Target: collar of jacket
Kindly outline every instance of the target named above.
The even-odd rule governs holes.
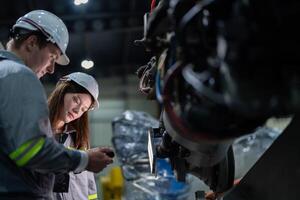
[[[76,130],[72,128],[72,127],[67,124],[66,124],[64,128],[64,129],[63,133],[68,134],[75,132],[76,132]]]
[[[4,50],[0,50],[0,58],[5,59],[7,59],[12,60],[21,64],[25,65],[24,61],[18,57],[18,56],[13,53],[14,52]]]

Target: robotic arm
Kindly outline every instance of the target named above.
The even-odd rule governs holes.
[[[243,135],[253,133],[256,128],[264,124],[267,119],[273,116],[278,117],[286,116],[299,111],[300,81],[300,71],[299,64],[300,52],[292,41],[298,41],[299,32],[293,29],[294,25],[299,18],[300,12],[288,12],[299,7],[299,3],[295,1],[287,3],[279,0],[270,2],[258,0],[243,1],[233,0],[161,0],[154,10],[150,13],[145,21],[144,38],[138,41],[154,54],[151,63],[151,75],[143,85],[151,88],[152,94],[151,98],[156,98],[162,107],[160,131],[155,135],[161,137],[162,141],[160,145],[155,147],[156,157],[168,157],[179,180],[185,180],[185,173],[193,173],[208,184],[213,191],[220,192],[226,191],[233,185],[234,173],[234,160],[231,146],[234,140]]]

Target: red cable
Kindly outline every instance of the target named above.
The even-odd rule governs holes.
[[[156,0],[152,0],[151,5],[151,11],[149,12],[152,12],[155,7],[156,3]]]

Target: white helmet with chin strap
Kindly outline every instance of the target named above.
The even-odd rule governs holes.
[[[88,74],[81,72],[75,72],[61,78],[60,81],[73,81],[84,88],[90,93],[94,100],[94,102],[90,109],[91,110],[95,108],[99,108],[99,104],[98,100],[99,90],[98,84],[94,77]]]
[[[65,65],[69,64],[69,59],[66,54],[66,49],[68,45],[69,39],[69,34],[66,26],[62,20],[54,14],[44,10],[35,10],[26,14],[18,19],[13,27],[13,31],[17,28],[21,28],[26,29],[32,31],[39,31],[45,35],[47,39],[47,41],[49,41],[57,45],[59,49],[60,49],[62,53],[58,60],[57,59],[57,63],[61,65]]]

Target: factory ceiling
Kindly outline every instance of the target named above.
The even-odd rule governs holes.
[[[70,40],[67,53],[71,61],[69,65],[65,67],[58,67],[54,75],[44,77],[42,81],[46,83],[48,82],[53,83],[57,81],[59,77],[73,71],[83,71],[99,77],[121,76],[134,73],[139,66],[147,62],[149,55],[145,52],[143,47],[138,47],[134,45],[134,40],[143,38],[143,16],[145,12],[149,11],[150,5],[150,1],[146,0],[90,0],[85,4],[75,5],[73,0],[42,0],[26,0],[22,1],[18,0],[11,0],[4,3],[0,8],[0,40],[4,44],[7,40],[10,28],[19,17],[32,10],[37,9],[43,9],[52,12],[62,18],[69,30],[70,34]],[[94,67],[90,69],[82,69],[81,62],[85,59],[89,59],[94,61]]]

